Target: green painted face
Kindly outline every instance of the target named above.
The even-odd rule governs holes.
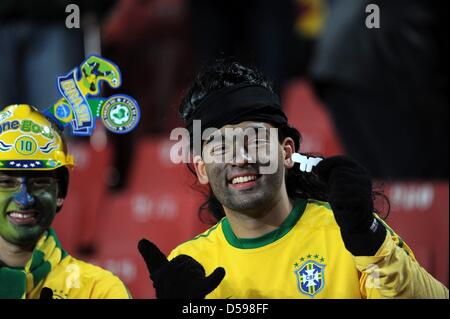
[[[49,228],[56,214],[58,190],[58,184],[55,171],[0,171],[0,236],[6,241],[15,245],[22,246],[27,246],[35,244],[43,233]]]

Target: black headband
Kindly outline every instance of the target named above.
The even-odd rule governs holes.
[[[280,101],[277,95],[265,87],[244,83],[223,88],[213,92],[202,101],[200,103],[194,112],[191,118],[186,124],[188,130],[192,132],[193,120],[201,120],[202,131],[208,128],[213,127],[219,129],[225,125],[233,124],[237,124],[244,121],[261,121],[270,123],[276,126],[287,124],[287,117],[281,109]]]

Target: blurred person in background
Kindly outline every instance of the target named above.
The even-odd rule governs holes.
[[[401,0],[397,1],[381,0],[347,1],[341,0],[328,1],[328,14],[323,32],[319,40],[310,72],[317,93],[330,112],[347,153],[367,167],[376,178],[389,179],[448,179],[448,12],[445,1]],[[380,28],[366,28],[366,7],[369,3],[379,5]],[[430,156],[428,150],[439,150],[438,155]]]
[[[231,0],[210,1],[206,0],[191,0],[189,4],[189,20],[191,33],[197,66],[222,54],[226,56],[234,56],[239,60],[257,65],[263,72],[277,84],[276,90],[281,91],[290,74],[291,45],[293,41],[296,12],[296,3],[292,0],[277,1],[271,0],[251,0],[247,1]]]
[[[66,0],[34,1],[30,0],[2,0],[0,4],[0,70],[0,109],[18,101],[25,101],[37,106],[40,110],[48,107],[58,99],[58,92],[55,88],[55,78],[59,75],[63,74],[82,59],[83,53],[83,36],[80,29],[67,29],[65,23],[66,16],[65,7],[74,1]]]
[[[138,135],[160,134],[168,132],[177,123],[175,106],[179,92],[182,86],[181,81],[186,74],[191,74],[192,70],[189,66],[190,62],[190,53],[187,48],[186,37],[186,13],[184,0],[119,0],[102,26],[102,46],[104,50],[104,54],[123,68],[123,76],[129,80],[121,88],[127,93],[136,97],[144,111],[140,120],[147,125],[140,125],[136,131]]]
[[[59,98],[55,80],[59,75],[67,73],[73,66],[83,60],[86,36],[84,26],[88,16],[95,16],[99,24],[108,13],[108,9],[114,4],[116,0],[98,0],[94,1],[84,0],[71,1],[67,0],[48,0],[44,1],[22,0],[1,0],[0,5],[0,70],[0,109],[18,101],[27,102],[41,110],[46,109]],[[67,28],[66,19],[70,13],[66,13],[66,7],[70,4],[78,4],[80,11],[80,28]],[[101,52],[87,52],[87,54]]]
[[[110,140],[114,147],[113,164],[109,173],[108,183],[110,191],[121,191],[127,186],[130,164],[133,159],[137,141],[141,138],[151,136],[157,136],[167,133],[173,128],[181,125],[176,112],[180,92],[187,82],[187,75],[193,73],[192,62],[192,55],[187,37],[186,12],[186,0],[119,0],[102,26],[102,40],[103,54],[121,66],[123,77],[127,79],[122,88],[123,92],[133,96],[138,100],[142,110],[141,123],[136,129],[125,137],[117,134],[110,134]]]

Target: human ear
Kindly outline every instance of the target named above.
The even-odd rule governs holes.
[[[292,138],[288,137],[283,140],[281,147],[282,146],[283,159],[285,167],[290,170],[294,165],[294,161],[292,160],[292,156],[295,151],[295,144]]]
[[[193,161],[194,159],[194,165],[198,180],[201,184],[205,185],[209,183],[209,179],[206,173],[206,168],[205,163],[199,155],[195,155]]]
[[[58,213],[61,209],[63,205],[64,201],[64,198],[57,198],[56,205],[56,212]]]

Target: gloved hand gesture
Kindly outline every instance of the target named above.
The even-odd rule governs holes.
[[[202,265],[190,256],[186,255],[180,255],[169,261],[156,245],[143,238],[138,245],[138,249],[146,264],[156,292],[157,299],[203,299],[208,294],[212,292],[218,286],[225,276],[225,270],[221,267],[216,268],[207,278],[205,275],[205,271]]]
[[[321,181],[326,185],[329,203],[333,211],[337,223],[341,230],[341,234],[347,249],[355,256],[370,256],[374,255],[383,242],[385,237],[386,231],[383,225],[378,222],[373,213],[374,209],[372,194],[372,181],[368,171],[362,166],[350,158],[345,156],[335,156],[323,160],[313,168],[313,172],[317,174]]]

